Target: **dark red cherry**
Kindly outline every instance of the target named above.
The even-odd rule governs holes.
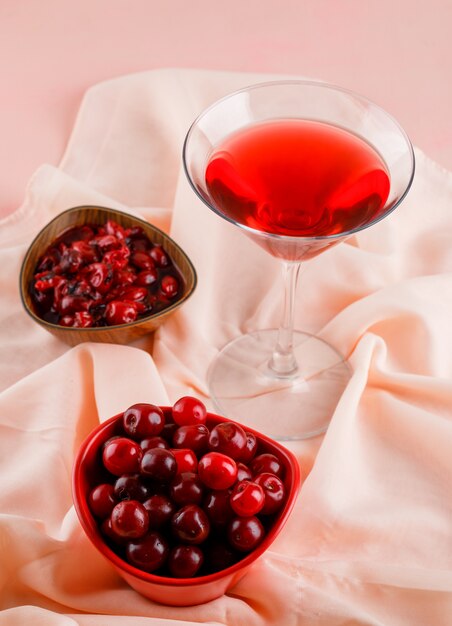
[[[160,288],[167,298],[174,298],[178,294],[179,290],[179,283],[175,276],[167,275],[162,277]]]
[[[88,503],[91,511],[97,518],[104,519],[110,515],[113,508],[117,504],[117,499],[115,495],[113,485],[105,483],[102,483],[93,488],[89,494],[88,499]]]
[[[143,539],[136,541],[130,541],[127,546],[126,553],[126,557],[129,562],[136,567],[146,572],[152,572],[162,567],[168,558],[169,550],[168,542],[159,532],[151,531]]]
[[[126,433],[135,439],[141,439],[154,436],[160,434],[165,423],[165,418],[161,408],[153,404],[139,403],[131,406],[124,412],[123,419],[123,426]]]
[[[151,285],[156,282],[158,278],[158,274],[155,268],[151,268],[149,269],[140,271],[136,278],[135,284],[146,287]]]
[[[154,436],[145,438],[140,441],[140,446],[144,452],[155,447],[169,449],[169,443],[163,437],[159,436]]]
[[[253,458],[250,464],[250,468],[255,476],[262,473],[266,472],[274,474],[283,479],[284,468],[282,464],[278,458],[274,455],[270,453],[263,453]]]
[[[157,266],[161,268],[166,267],[170,264],[169,257],[160,245],[156,244],[150,251],[149,253],[151,257]]]
[[[169,450],[162,448],[154,448],[144,452],[141,462],[141,473],[145,476],[160,482],[170,482],[176,474],[177,470],[177,463],[173,453]]]
[[[144,501],[150,496],[150,489],[143,481],[139,474],[126,474],[121,476],[115,481],[114,488],[115,497],[119,500],[131,500]]]
[[[196,455],[202,454],[207,449],[209,432],[208,428],[203,424],[193,424],[191,425],[181,426],[174,432],[173,439],[173,448],[191,448]]]
[[[250,432],[246,432],[246,444],[241,456],[240,459],[243,463],[248,464],[253,459],[256,454],[258,446],[257,438],[254,434]]]
[[[149,515],[149,529],[157,530],[163,527],[169,523],[176,510],[175,504],[166,495],[155,493],[146,500],[143,504],[147,510]]]
[[[190,504],[181,508],[174,515],[171,522],[172,531],[177,540],[183,543],[198,545],[206,540],[210,531],[210,522],[205,512],[198,505]]]
[[[265,498],[265,504],[260,513],[266,515],[272,514],[279,510],[284,503],[286,496],[286,492],[284,484],[280,478],[270,473],[263,473],[256,476],[254,482],[261,486],[264,492]]]
[[[105,317],[107,324],[111,326],[131,323],[137,319],[137,309],[130,303],[117,300],[113,300],[107,304],[105,311]]]
[[[208,493],[204,500],[203,507],[213,525],[219,527],[224,527],[230,520],[233,517],[234,513],[231,507],[229,490],[215,490]]]
[[[180,545],[173,548],[169,554],[168,561],[168,567],[172,575],[177,578],[190,578],[194,577],[200,568],[204,560],[204,556],[202,551],[198,546],[192,545]]]
[[[265,531],[263,526],[259,519],[255,516],[251,517],[236,517],[232,519],[228,526],[227,534],[230,545],[235,549],[241,552],[249,552],[257,547],[264,537]]]
[[[125,437],[116,437],[107,442],[103,449],[102,457],[105,468],[111,473],[116,476],[138,472],[140,468],[140,463],[143,453],[139,445],[130,439]]]
[[[148,513],[142,503],[134,500],[124,500],[115,505],[110,516],[112,529],[118,536],[130,539],[141,538],[146,534],[149,524],[149,518]]]
[[[176,475],[171,484],[170,489],[170,495],[173,501],[179,505],[192,504],[200,504],[203,498],[205,489],[203,484],[198,475],[192,472],[185,472]]]
[[[212,428],[209,438],[209,446],[210,450],[223,453],[236,460],[240,460],[244,453],[247,440],[245,432],[241,426],[233,422],[223,422]]]
[[[253,475],[251,471],[248,466],[241,462],[237,462],[237,482],[240,482],[244,480],[251,480],[253,479]]]

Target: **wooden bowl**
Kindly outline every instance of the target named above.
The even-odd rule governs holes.
[[[196,272],[190,260],[178,244],[161,230],[145,221],[120,211],[108,208],[95,206],[79,206],[60,213],[40,231],[31,244],[23,261],[20,274],[20,295],[25,310],[35,322],[60,339],[72,346],[84,342],[127,343],[154,331],[188,299],[195,289],[197,280]],[[50,244],[66,230],[74,226],[88,224],[103,225],[109,218],[124,227],[141,226],[151,241],[162,245],[181,274],[184,282],[184,290],[181,298],[163,310],[130,323],[105,327],[81,328],[64,327],[48,322],[37,315],[29,289],[38,260]]]

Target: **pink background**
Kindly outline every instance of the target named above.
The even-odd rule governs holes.
[[[452,108],[451,51],[452,3],[448,0],[417,2],[406,0],[285,0],[230,0],[223,2],[212,0],[39,0],[0,0],[0,73],[1,79],[0,154],[1,175],[0,196],[0,216],[12,212],[22,201],[26,184],[35,169],[42,163],[59,164],[84,92],[95,83],[127,73],[166,67],[182,67],[294,74],[323,79],[361,92],[391,112],[407,130],[413,142],[446,168],[452,169]]]

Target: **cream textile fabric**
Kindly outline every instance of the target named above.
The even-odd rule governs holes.
[[[167,403],[188,392],[204,397],[206,367],[221,345],[244,331],[273,326],[278,322],[280,298],[279,264],[234,228],[208,211],[191,192],[181,167],[181,146],[190,123],[205,106],[228,92],[251,83],[280,77],[184,70],[160,70],[125,77],[97,85],[87,93],[60,169],[43,164],[30,181],[23,206],[0,223],[0,271],[2,287],[0,313],[0,625],[44,624],[50,626],[138,626],[200,623],[257,626],[450,626],[452,622],[452,245],[452,176],[416,150],[417,172],[413,187],[405,202],[387,219],[307,263],[302,273],[298,294],[297,327],[317,332],[348,357],[355,371],[324,437],[290,445],[300,460],[304,482],[294,513],[280,538],[230,594],[202,606],[177,609],[154,604],[129,588],[91,547],[79,525],[71,501],[70,479],[73,457],[82,439],[98,423],[137,401]],[[140,215],[168,231],[193,259],[200,280],[194,296],[157,334],[151,357],[149,338],[128,346],[86,344],[71,350],[34,324],[22,310],[16,284],[21,261],[31,239],[49,219],[64,209],[86,203],[113,206]]]

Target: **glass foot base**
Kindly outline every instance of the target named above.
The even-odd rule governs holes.
[[[299,370],[288,378],[279,377],[267,366],[277,340],[278,330],[271,329],[240,336],[225,346],[212,363],[208,372],[208,383],[211,396],[218,412],[277,440],[295,440],[308,438],[320,434],[326,430],[336,406],[351,376],[351,368],[339,353],[331,346],[315,336],[297,331],[293,334],[294,350]]]

